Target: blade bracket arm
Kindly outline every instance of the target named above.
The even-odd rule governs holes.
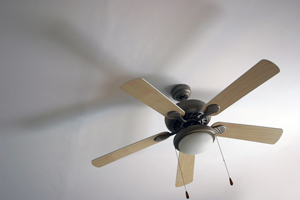
[[[181,117],[180,112],[176,111],[171,111],[167,113],[168,117],[172,118],[170,119],[175,119],[180,121],[181,122],[186,123],[187,121]]]
[[[177,133],[178,132],[173,132],[175,133],[168,133],[160,135],[159,135],[153,139],[155,140],[153,141],[159,142],[164,140]]]
[[[225,132],[226,131],[226,127],[222,125],[217,125],[219,126],[211,127],[215,130],[215,134],[221,134]]]
[[[200,118],[201,119],[205,117],[207,117],[211,115],[219,112],[220,108],[220,106],[216,104],[210,104],[212,105],[208,105],[205,110],[204,113]]]

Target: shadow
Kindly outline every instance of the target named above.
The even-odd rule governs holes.
[[[72,54],[77,56],[91,68],[91,73],[105,74],[108,79],[104,81],[99,82],[99,88],[102,88],[94,95],[99,97],[94,99],[38,114],[34,116],[30,116],[25,119],[21,120],[22,124],[28,126],[36,126],[56,123],[66,119],[79,113],[84,114],[88,114],[88,112],[100,112],[112,108],[116,105],[120,104],[125,105],[136,104],[137,101],[133,100],[131,96],[122,91],[119,86],[125,82],[132,79],[137,78],[135,73],[130,72],[127,66],[118,59],[106,50],[102,48],[102,44],[97,40],[90,37],[86,32],[81,30],[68,22],[56,19],[42,25],[42,35]],[[141,21],[136,20],[133,22],[129,21],[137,18],[147,16],[155,16],[155,20],[159,19],[152,13],[152,9],[162,5],[158,3],[151,5],[151,9],[147,9],[145,13],[137,12],[131,17],[124,19],[124,24],[129,23],[135,28],[140,28],[136,31],[148,30],[144,28],[149,28],[152,33],[147,36],[155,39],[150,40],[153,49],[161,50],[163,51],[151,53],[144,61],[147,66],[147,61],[153,56],[156,60],[155,64],[161,69],[165,68],[167,62],[172,58],[172,54],[176,56],[182,47],[188,44],[194,33],[199,33],[199,29],[201,25],[209,23],[209,20],[219,11],[216,7],[209,3],[191,1],[190,4],[176,5],[169,10],[160,9],[156,14],[166,17],[160,21],[150,22],[155,24],[157,29],[141,26]],[[170,92],[172,87],[177,84],[176,80],[164,74],[154,74],[150,75],[143,73],[140,75],[168,97],[171,98]],[[124,38],[128,37],[132,30],[124,29]],[[137,51],[142,51],[148,44],[144,43]],[[192,94],[193,98],[197,98]],[[143,37],[142,32],[140,36]],[[137,40],[132,41],[139,42]]]
[[[94,91],[100,94],[94,95],[102,98],[95,98],[89,101],[75,104],[65,107],[61,107],[54,110],[28,117],[25,119],[21,120],[21,124],[30,127],[48,125],[52,125],[73,116],[77,116],[79,114],[86,114],[89,112],[99,112],[102,110],[106,110],[120,103],[125,104],[129,104],[133,103],[130,96],[126,96],[124,92],[118,87],[114,87],[122,84],[122,83],[134,78],[135,77],[129,75],[121,66],[121,64],[111,58],[92,41],[90,40],[88,36],[81,32],[69,23],[59,20],[55,20],[50,23],[45,24],[42,30],[41,34],[45,37],[50,40],[77,57],[84,61],[83,62],[87,63],[87,66],[92,68],[90,72],[94,73],[105,74],[109,79],[105,82],[100,82],[106,86],[99,85],[100,90]]]

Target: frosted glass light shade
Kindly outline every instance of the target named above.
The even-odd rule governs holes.
[[[205,151],[210,147],[211,147],[214,141],[214,140],[211,134],[210,134],[206,132],[200,131],[198,132],[194,132],[190,134],[187,135],[181,139],[178,145],[178,149],[182,152],[186,154],[193,155],[201,153]]]

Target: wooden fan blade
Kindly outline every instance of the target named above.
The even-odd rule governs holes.
[[[275,144],[280,138],[283,132],[283,130],[279,128],[273,128],[257,126],[238,124],[222,122],[217,122],[212,125],[212,127],[215,127],[221,125],[225,126],[226,128],[225,132],[221,134],[217,134],[217,136],[243,140],[251,141],[270,144]]]
[[[176,183],[176,187],[180,187],[184,185],[185,182],[185,186],[186,185],[192,182],[193,180],[194,169],[195,155],[188,155],[181,152],[180,151],[179,157],[179,161],[177,169]],[[183,175],[184,181],[184,183],[182,177]],[[181,174],[182,171],[182,175]]]
[[[92,164],[96,167],[101,167],[117,160],[136,152],[146,148],[150,146],[158,143],[164,140],[158,141],[154,141],[155,138],[160,135],[166,134],[169,132],[163,132],[150,137],[135,143],[120,149],[93,160],[92,159]]]
[[[169,117],[168,117],[167,113],[171,111],[178,111],[182,117],[183,115],[184,117],[185,112],[158,90],[145,80],[142,78],[138,78],[127,82],[120,86],[120,88],[131,95],[147,105],[163,115],[168,118],[171,118]]]
[[[217,115],[250,92],[271,78],[275,75],[280,72],[280,69],[273,63],[267,60],[262,60],[253,67],[245,73],[220,93],[204,106],[203,111],[205,111],[207,106],[214,104],[220,105],[220,110],[211,116]]]

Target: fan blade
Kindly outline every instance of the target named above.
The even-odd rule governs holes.
[[[158,141],[154,141],[154,140],[157,136],[166,134],[169,132],[163,132],[150,137],[135,143],[120,149],[93,160],[92,159],[92,164],[96,167],[101,167],[117,160],[136,152],[155,144],[159,143],[160,142],[164,140]]]
[[[184,185],[185,182],[185,186],[186,185],[192,182],[193,180],[194,169],[195,155],[188,155],[181,152],[180,151],[178,165],[177,170],[176,183],[176,187],[180,187]],[[182,178],[183,175],[183,180]],[[184,183],[183,181],[184,178]]]
[[[216,104],[220,106],[220,110],[212,115],[212,116],[217,115],[250,92],[268,80],[277,74],[280,70],[275,64],[267,60],[262,60],[259,62],[253,67],[245,73],[220,93],[204,106],[203,111],[205,111],[207,106],[214,104]]]
[[[212,127],[215,127],[221,125],[225,126],[226,128],[225,132],[221,134],[217,134],[217,136],[243,140],[251,141],[270,144],[275,144],[280,138],[283,132],[283,130],[278,128],[273,128],[257,126],[238,124],[222,122],[217,122],[212,125]]]
[[[179,107],[158,90],[145,80],[142,78],[138,78],[127,82],[120,86],[120,88],[131,95],[139,100],[152,108],[166,117],[169,118],[167,114],[168,112],[173,111],[178,111],[182,117],[186,113]]]

